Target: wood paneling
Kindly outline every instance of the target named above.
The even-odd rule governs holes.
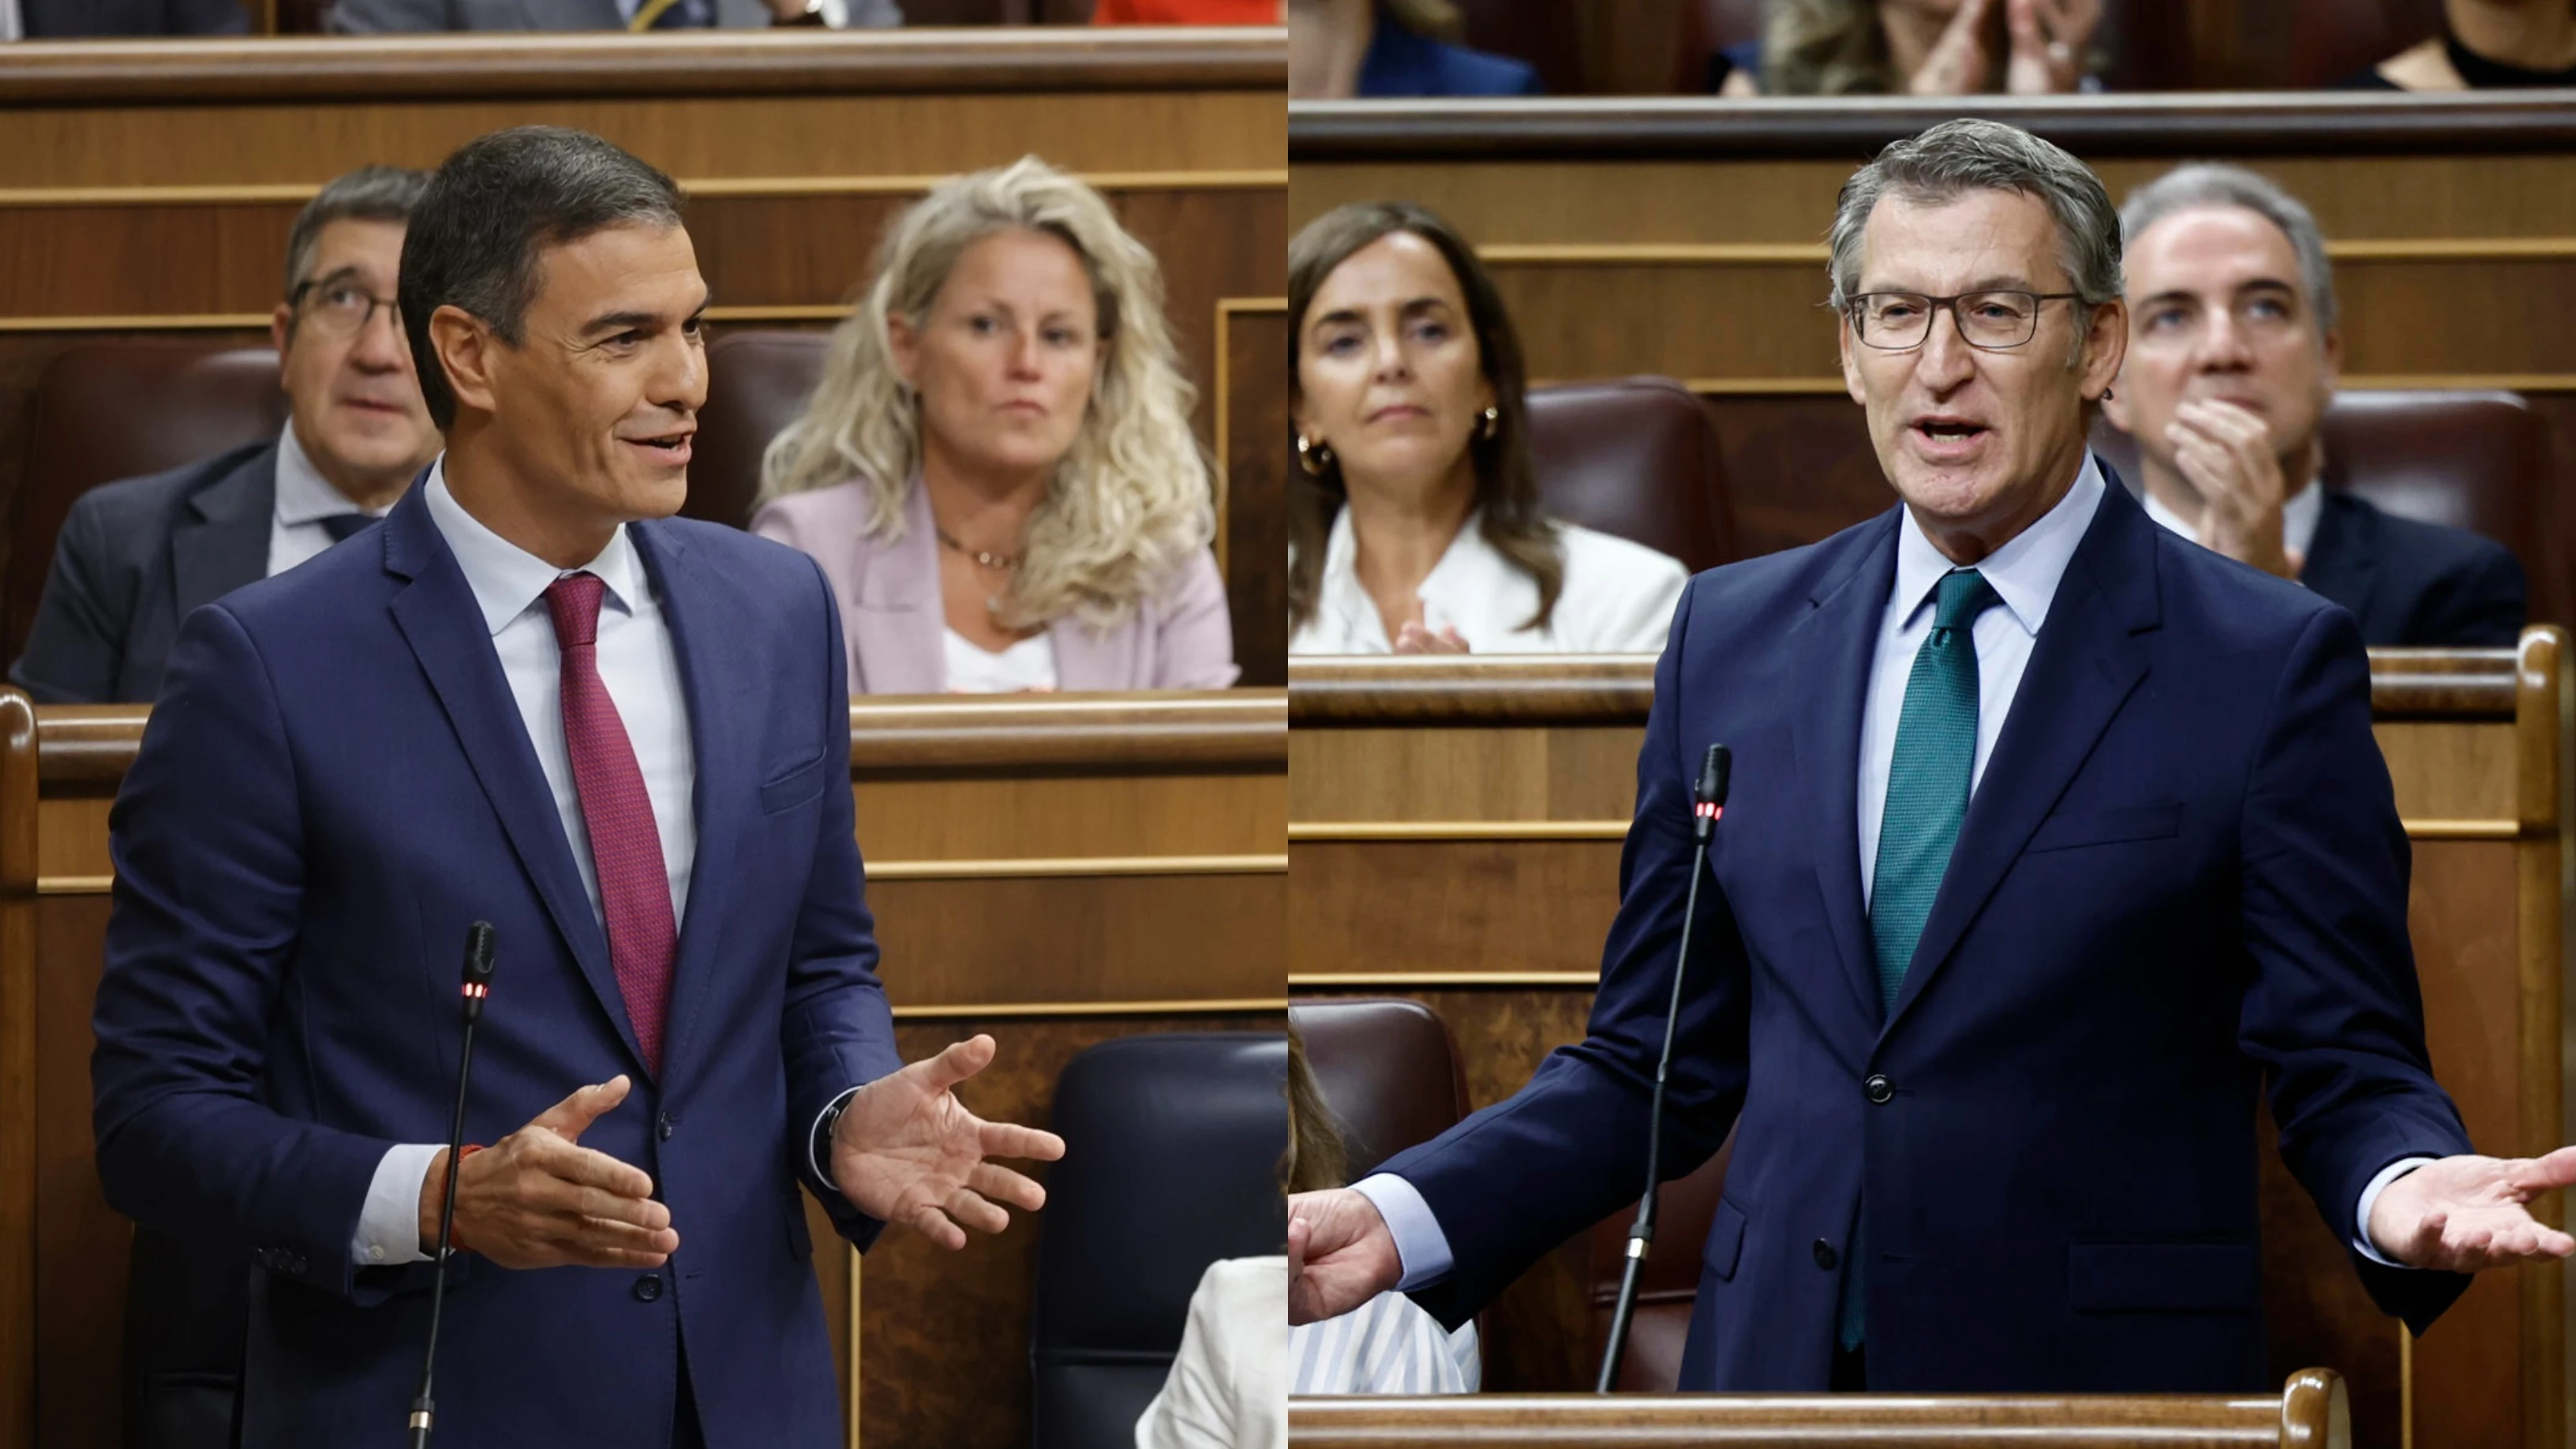
[[[1456,1036],[1472,1105],[1483,1107],[1516,1091],[1550,1049],[1581,1039],[1599,945],[1616,904],[1618,835],[1602,830],[1607,760],[1635,751],[1646,661],[1508,661],[1482,681],[1453,663],[1399,661],[1301,666],[1291,683],[1291,973],[1299,996],[1397,992],[1431,1003]],[[2560,696],[2568,689],[2557,632],[2532,631],[2518,651],[2381,651],[2373,655],[2377,735],[2414,842],[2408,917],[2434,1064],[2480,1148],[2501,1154],[2534,1155],[2561,1142],[2570,760],[2576,749]],[[2350,1376],[2357,1445],[2386,1449],[2412,1444],[2561,1444],[2567,1337],[2563,1268],[2484,1274],[2431,1335],[2401,1352],[2401,1328],[2379,1314],[2350,1270],[2345,1244],[2270,1150],[2267,1127],[2262,1165],[2267,1298],[2276,1373],[2328,1362]],[[1588,1387],[1586,1289],[1599,1271],[1578,1240],[1539,1261],[1488,1313],[1489,1388],[1565,1392]],[[1443,753],[1465,762],[1450,779],[1415,783]],[[1411,813],[1426,789],[1438,803],[1440,825]],[[1589,741],[1576,753],[1551,747],[1567,737]]]
[[[1287,674],[1285,617],[1286,503],[1286,340],[1283,300],[1265,299],[1220,303],[1216,402],[1219,412],[1217,453],[1228,483],[1230,548],[1225,562],[1229,608],[1240,627],[1244,619],[1279,621],[1275,630],[1260,631],[1255,650],[1237,649],[1246,684],[1285,685]],[[1278,253],[1284,259],[1284,234]]]
[[[1001,1040],[1002,1058],[962,1094],[979,1113],[1043,1125],[1054,1075],[1081,1046],[1134,1030],[1279,1028],[1285,968],[1285,700],[1280,694],[1238,690],[1195,695],[860,700],[853,705],[852,785],[902,1054],[914,1060],[981,1029]],[[0,1388],[0,1449],[103,1449],[118,1442],[117,1391],[129,1230],[104,1204],[90,1154],[89,1023],[108,913],[105,811],[149,714],[139,707],[47,710],[41,731],[15,691],[0,691],[0,741],[21,720],[20,748],[0,751],[0,1167]],[[859,1283],[857,1370],[872,1444],[1024,1444],[1033,1231],[1025,1222],[959,1256],[894,1232],[858,1277],[828,1228],[818,1229],[817,1261],[846,1387],[852,1368],[848,1303]]]

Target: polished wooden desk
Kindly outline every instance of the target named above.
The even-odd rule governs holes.
[[[1283,1016],[1285,702],[1277,690],[973,700],[872,698],[853,703],[852,789],[902,1055],[915,1060],[980,1030],[998,1037],[1003,1057],[962,1092],[977,1112],[1043,1126],[1054,1077],[1076,1052],[1108,1037],[1162,1029],[1279,1029]],[[0,1449],[107,1449],[117,1443],[116,1401],[129,1227],[105,1206],[91,1160],[88,1023],[110,903],[105,812],[139,741],[145,708],[32,708],[17,690],[0,690]],[[1035,1226],[1021,1217],[1008,1232],[955,1255],[896,1231],[868,1255],[863,1296],[858,1261],[809,1208],[856,1444],[1016,1447],[1029,1438],[1025,1343],[1033,1295]]]
[[[1803,1449],[1823,1445],[1894,1442],[1923,1449],[2179,1449],[2189,1446],[2272,1446],[2284,1449],[2350,1449],[2350,1412],[2345,1384],[2331,1369],[2303,1369],[2289,1376],[2281,1394],[2234,1398],[2211,1396],[1916,1396],[1882,1399],[1851,1395],[1489,1396],[1438,1398],[1291,1398],[1290,1440],[1301,1449],[1447,1449],[1499,1444],[1590,1449],[1639,1449],[1683,1443],[1721,1443],[1739,1449]]]
[[[0,480],[0,517],[12,516],[33,387],[46,360],[79,339],[180,333],[264,346],[294,214],[326,180],[365,163],[431,167],[467,139],[506,126],[542,121],[595,131],[671,174],[690,195],[688,221],[717,325],[824,327],[844,316],[887,220],[941,177],[1037,154],[1092,181],[1163,265],[1171,330],[1199,399],[1194,425],[1224,467],[1222,552],[1238,617],[1280,618],[1280,568],[1249,565],[1284,558],[1284,395],[1276,389],[1285,253],[1285,39],[1277,28],[1052,30],[275,38],[173,42],[34,42],[0,48]],[[1279,684],[1285,645],[1241,652],[1250,683]]]
[[[1707,397],[1717,420],[1737,544],[1748,555],[1815,540],[1885,509],[1889,500],[1837,365],[1823,241],[1841,183],[1878,147],[1961,113],[1959,101],[1850,97],[1837,100],[1484,101],[1299,103],[1290,109],[1290,227],[1344,202],[1399,198],[1426,204],[1462,229],[1492,269],[1538,380],[1666,374]],[[2558,497],[2576,495],[2576,329],[2562,324],[2576,305],[2576,110],[2565,93],[2436,97],[2314,92],[1973,99],[1965,109],[2032,129],[2095,166],[2115,200],[2183,160],[2235,160],[2271,175],[2311,208],[2329,242],[2342,318],[2346,387],[2519,390],[2551,424]],[[2544,524],[2555,555],[2534,560],[2535,599],[2563,609],[2576,601],[2576,519],[2564,509]]]
[[[1580,1038],[1617,892],[1618,856],[1634,800],[1634,761],[1652,691],[1650,660],[1533,658],[1474,661],[1358,660],[1292,665],[1289,818],[1292,994],[1411,994],[1435,1006],[1456,1033],[1474,1106],[1516,1090],[1549,1049]],[[2425,996],[2430,1051],[2476,1142],[2490,1152],[2533,1155],[2562,1143],[2570,884],[2569,789],[2576,779],[2576,685],[2563,630],[2533,628],[2516,651],[2382,651],[2372,657],[2376,727],[2414,852],[2408,923]],[[2265,1152],[2266,1295],[2276,1372],[2323,1362],[2351,1380],[2358,1444],[2562,1446],[2566,1373],[2563,1271],[2486,1274],[2421,1343],[2373,1309],[2309,1198]],[[1489,1381],[1506,1390],[1586,1387],[1583,1244],[1536,1267],[1487,1318]]]

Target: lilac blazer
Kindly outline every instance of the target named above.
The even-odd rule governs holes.
[[[849,685],[853,694],[926,694],[947,690],[937,544],[925,491],[916,483],[906,496],[904,537],[891,543],[862,533],[866,498],[856,481],[779,498],[761,508],[750,522],[752,533],[801,549],[819,562],[839,605],[848,654]],[[1127,624],[1106,634],[1067,616],[1050,625],[1061,690],[1098,691],[1224,688],[1235,681],[1230,622],[1222,579],[1208,550],[1189,559],[1162,594],[1143,603]]]

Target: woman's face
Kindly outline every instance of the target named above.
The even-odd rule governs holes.
[[[1438,248],[1420,235],[1398,230],[1352,253],[1327,275],[1300,322],[1294,425],[1310,442],[1328,445],[1338,457],[1349,487],[1419,494],[1438,486],[1463,464],[1482,411],[1495,403],[1460,284]]]
[[[1079,254],[1056,235],[1014,229],[982,238],[964,250],[923,318],[889,317],[888,333],[896,368],[920,398],[926,448],[969,472],[1007,474],[1049,473],[1073,445],[1085,417],[1095,377],[1105,353],[1091,282]]]

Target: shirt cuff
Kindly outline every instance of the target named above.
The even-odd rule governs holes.
[[[2370,1261],[2393,1268],[2410,1268],[2385,1256],[2375,1247],[2369,1236],[2368,1223],[2377,1198],[2386,1186],[2415,1169],[2437,1160],[2431,1157],[2412,1157],[2399,1160],[2381,1170],[2364,1188],[2359,1199],[2357,1214],[2357,1233],[2353,1241],[2354,1248]]]
[[[1448,1276],[1454,1265],[1451,1249],[1430,1208],[1413,1184],[1397,1175],[1376,1173],[1354,1184],[1354,1189],[1370,1200],[1385,1221],[1398,1253],[1401,1275],[1396,1291],[1409,1292],[1436,1284]]]
[[[359,1267],[395,1266],[429,1259],[420,1249],[419,1213],[422,1194],[429,1171],[444,1148],[442,1144],[397,1144],[384,1155],[372,1177],[351,1249],[352,1262]]]
[[[808,1165],[815,1181],[830,1186],[837,1192],[837,1183],[822,1164],[824,1146],[823,1135],[824,1123],[834,1110],[849,1101],[859,1089],[852,1087],[833,1099],[817,1116],[808,1131]]]

